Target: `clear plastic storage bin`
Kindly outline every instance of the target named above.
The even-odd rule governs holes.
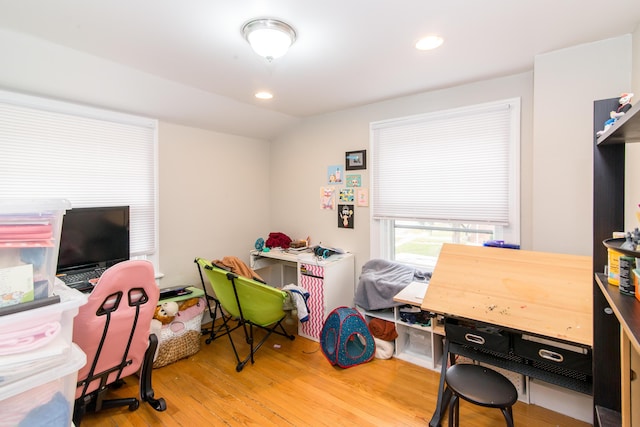
[[[46,298],[52,293],[56,270],[63,216],[71,204],[65,199],[0,199],[0,307]]]
[[[415,329],[411,329],[408,331],[409,337],[409,350],[413,352],[418,354],[431,355],[431,336],[429,332],[419,330]]]
[[[74,317],[79,313],[79,307],[87,302],[87,296],[76,290],[72,289],[57,281],[54,287],[54,294],[60,296],[60,302],[11,314],[0,316],[0,392],[10,384],[21,379],[45,370],[54,369],[68,361],[72,346],[73,324]]]
[[[86,363],[86,355],[73,343],[66,363],[56,369],[51,369],[28,377],[4,387],[0,387],[0,427],[24,425],[26,426],[45,425],[52,427],[69,427],[72,423],[72,417],[74,405],[78,370]]]

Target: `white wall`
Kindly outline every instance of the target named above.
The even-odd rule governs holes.
[[[326,184],[327,166],[344,163],[345,152],[369,148],[369,126],[370,122],[516,97],[522,97],[522,167],[521,193],[522,199],[522,244],[527,247],[531,241],[531,177],[533,77],[531,72],[515,75],[427,93],[404,97],[305,119],[271,142],[271,176],[273,184],[271,190],[270,221],[273,231],[282,231],[293,237],[310,235],[314,244],[320,241],[328,245],[341,247],[354,253],[356,257],[356,279],[363,263],[369,260],[369,208],[356,207],[354,229],[338,229],[337,224],[337,211],[320,210],[319,188]],[[369,175],[367,171],[352,171],[363,175],[363,186],[369,187]]]
[[[198,275],[192,261],[195,256],[210,258],[231,255],[245,257],[257,237],[266,237],[270,231],[282,231],[294,238],[311,237],[313,242],[342,247],[356,253],[356,276],[369,257],[369,208],[356,208],[355,229],[337,229],[337,212],[319,210],[319,188],[326,183],[326,166],[344,163],[344,152],[369,148],[369,122],[522,96],[521,201],[521,245],[526,249],[583,254],[591,254],[591,151],[592,107],[594,99],[614,97],[631,86],[631,39],[626,36],[550,53],[536,58],[535,71],[386,101],[306,119],[295,124],[270,144],[260,138],[250,139],[199,129],[185,119],[186,126],[169,124],[160,117],[160,222],[161,268],[164,274],[163,285],[194,283]],[[173,83],[37,39],[0,30],[0,51],[4,57],[0,71],[0,87],[116,109],[125,99],[130,106],[150,98],[160,106],[176,103],[188,111],[193,101],[198,104],[216,101],[187,87],[175,87]],[[636,71],[640,60],[640,34],[633,34]],[[160,86],[174,95],[160,99],[153,97]],[[223,189],[234,203],[222,202],[216,192]],[[640,102],[638,71],[633,82],[637,95],[634,102]],[[368,171],[360,171],[365,186],[369,185]]]
[[[629,231],[640,226],[640,206],[640,169],[638,166],[640,159],[640,144],[629,144],[626,146],[625,183],[626,194],[625,203],[625,231]],[[640,103],[640,24],[632,36],[632,50],[633,54],[631,78],[631,89],[625,89],[625,92],[632,91],[635,95],[631,101],[634,105]]]
[[[269,144],[262,140],[234,136],[162,122],[159,127],[160,269],[165,276],[160,283],[164,287],[199,283],[197,268],[193,261],[196,256],[210,260],[232,255],[237,256],[248,264],[250,251],[255,241],[269,226],[268,216],[264,214],[269,203]]]
[[[186,126],[176,125],[161,121],[159,128],[159,196],[160,248],[159,267],[164,276],[160,285],[167,286],[199,283],[199,278],[193,259],[197,256],[211,259],[233,254],[248,262],[248,252],[256,238],[268,229],[268,216],[262,213],[268,203],[269,180],[268,173],[269,145],[264,139],[253,139]],[[183,124],[196,125],[211,122],[219,107],[219,97],[40,39],[0,29],[0,53],[2,60],[0,71],[0,88],[137,114],[148,114],[161,119],[178,105],[184,114]],[[294,119],[274,113],[270,119],[275,128]],[[252,120],[264,120],[264,116],[252,116]]]
[[[631,66],[631,36],[627,35],[541,55],[536,58],[534,72],[521,74],[392,100],[305,119],[272,142],[271,175],[274,183],[270,213],[272,227],[296,236],[311,235],[314,241],[345,248],[356,254],[356,272],[369,258],[369,208],[356,208],[355,230],[337,229],[337,212],[319,209],[319,188],[326,183],[326,166],[343,163],[344,151],[369,148],[369,122],[457,107],[517,96],[522,97],[521,188],[521,244],[524,249],[552,252],[592,255],[592,154],[593,100],[614,97],[630,88]],[[368,187],[368,172],[364,172],[362,183]]]
[[[593,196],[593,100],[616,97],[630,88],[631,63],[631,36],[627,35],[557,51],[536,57],[534,71],[534,90],[533,213],[533,250],[584,255],[592,255]]]
[[[6,89],[96,106],[146,116],[190,126],[230,133],[238,129],[244,129],[242,134],[265,139],[283,126],[298,121],[294,117],[231,100],[199,89],[175,82],[41,39],[0,28],[0,56],[2,63],[0,70],[0,86]],[[229,120],[227,115],[218,114],[222,109],[233,111],[234,120]]]

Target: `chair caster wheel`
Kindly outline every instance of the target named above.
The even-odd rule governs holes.
[[[205,342],[208,346],[212,341],[212,339],[208,338],[210,339],[206,339]]]
[[[168,408],[167,407],[166,403],[164,399],[159,399],[159,403],[155,409],[158,411],[164,411]]]
[[[138,400],[134,401],[136,402],[130,404],[128,407],[129,411],[134,411],[138,409],[140,404]]]

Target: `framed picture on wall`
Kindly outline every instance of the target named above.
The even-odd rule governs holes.
[[[357,206],[364,207],[368,207],[369,205],[369,196],[368,189],[366,188],[357,188],[356,191],[356,202]]]
[[[327,184],[332,185],[338,185],[343,183],[343,174],[341,165],[333,165],[328,167],[327,176]]]
[[[366,150],[362,150],[358,151],[345,152],[345,170],[359,170],[366,169]]]
[[[351,204],[338,204],[338,228],[347,228],[354,229],[354,206]]]

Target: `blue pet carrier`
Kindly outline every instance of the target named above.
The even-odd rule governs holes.
[[[320,340],[322,352],[332,365],[337,365],[342,368],[346,368],[370,361],[374,357],[375,351],[375,342],[362,315],[354,309],[349,307],[338,307],[331,312],[327,317],[321,331]]]

